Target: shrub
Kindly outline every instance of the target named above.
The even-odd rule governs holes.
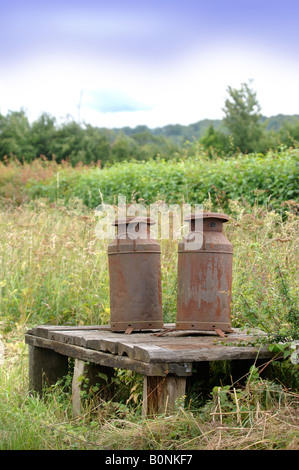
[[[239,200],[252,205],[256,202],[256,190],[260,191],[258,200],[259,204],[268,204],[277,209],[283,201],[290,200],[297,200],[299,193],[297,182],[299,149],[276,152],[270,152],[265,155],[258,154],[242,155],[232,158],[207,160],[203,154],[181,159],[139,162],[135,161],[117,163],[108,168],[61,168],[58,173],[44,180],[32,180],[27,182],[25,192],[29,198],[46,197],[53,202],[60,198],[66,203],[74,198],[80,198],[89,207],[94,208],[101,203],[101,196],[107,204],[113,204],[117,195],[122,194],[130,201],[134,198],[138,201],[142,200],[149,204],[161,199],[169,203],[179,203],[186,202],[199,204],[210,197],[212,203],[228,209],[229,200]]]

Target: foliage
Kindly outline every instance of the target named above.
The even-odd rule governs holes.
[[[161,155],[165,158],[169,158],[179,150],[179,146],[174,141],[163,136],[156,136],[150,131],[138,130],[131,135],[127,135],[120,130],[111,130],[94,127],[89,124],[80,125],[72,120],[67,120],[58,126],[55,118],[46,113],[42,114],[37,120],[30,124],[24,111],[16,112],[10,112],[5,116],[0,115],[0,161],[13,157],[22,162],[30,162],[42,156],[49,160],[54,160],[58,163],[69,161],[73,167],[81,162],[86,165],[93,163],[106,164],[131,159],[144,160]]]
[[[206,151],[196,142],[189,144],[183,158],[122,162],[103,168],[49,160],[47,156],[35,159],[30,163],[11,158],[0,164],[0,309],[1,315],[0,328],[6,351],[5,366],[0,368],[0,449],[155,449],[159,450],[210,449],[298,449],[298,396],[295,391],[298,384],[298,310],[299,297],[297,273],[298,233],[298,149],[280,148],[265,155],[255,154],[218,158]],[[125,194],[129,202],[134,199],[148,203],[163,199],[169,203],[178,202],[203,203],[206,209],[230,213],[230,221],[224,226],[225,234],[234,246],[232,300],[232,327],[259,327],[273,342],[272,351],[292,360],[286,363],[273,362],[274,373],[272,382],[262,379],[257,363],[251,368],[244,386],[219,382],[204,405],[194,408],[191,401],[183,406],[184,399],[178,401],[178,410],[170,416],[158,416],[146,420],[140,416],[141,376],[118,371],[114,383],[120,396],[127,397],[121,402],[99,401],[95,408],[85,408],[83,416],[73,419],[71,394],[61,382],[50,388],[43,399],[28,395],[28,360],[24,337],[25,330],[32,325],[50,323],[67,325],[108,324],[110,315],[107,255],[107,240],[97,240],[95,233],[97,219],[93,210],[102,200],[112,204],[118,194]],[[174,322],[176,313],[176,283],[177,245],[174,240],[161,240],[163,317],[165,322]],[[45,118],[38,124],[47,130],[50,143],[54,123]],[[278,381],[279,373],[292,384],[288,391]],[[142,144],[147,145],[147,135],[139,137]],[[24,124],[23,115],[17,117]]]
[[[228,89],[233,101],[226,101],[226,117],[222,120],[204,120],[185,126],[177,124],[149,130],[148,126],[138,126],[133,129],[128,127],[117,129],[98,128],[86,123],[80,124],[69,118],[60,123],[51,115],[44,113],[31,124],[24,110],[8,112],[6,116],[0,114],[0,161],[15,158],[23,163],[32,161],[42,156],[48,160],[53,160],[59,163],[66,161],[75,167],[79,162],[85,165],[96,164],[102,167],[119,161],[130,160],[140,161],[161,158],[168,160],[186,155],[192,155],[193,146],[200,142],[208,154],[209,158],[216,158],[220,156],[232,156],[240,151],[247,153],[253,151],[266,153],[270,149],[275,149],[281,145],[297,147],[299,132],[299,116],[286,116],[280,115],[268,118],[260,117],[257,121],[254,105],[255,93],[244,83],[240,90]]]
[[[280,385],[261,379],[259,373],[259,369],[254,365],[252,365],[247,376],[247,381],[244,388],[235,388],[234,384],[220,387],[214,387],[213,394],[215,407],[214,416],[217,416],[221,423],[228,423],[232,421],[244,428],[249,427],[250,428],[258,413],[261,417],[265,411],[273,406],[274,403],[286,398],[287,391]]]
[[[298,217],[292,210],[292,206],[282,215],[275,211],[255,205],[250,212],[236,202],[230,202],[232,218],[226,229],[226,234],[233,244],[234,248],[233,282],[232,293],[233,298],[232,307],[233,322],[235,326],[245,326],[259,328],[266,332],[275,341],[292,341],[298,339],[299,323],[298,319],[299,291],[296,279],[298,270],[296,256],[298,249]]]
[[[1,296],[1,329],[6,351],[5,364],[0,369],[0,446],[1,450],[84,449],[144,450],[231,449],[298,449],[298,395],[295,387],[287,390],[278,380],[279,374],[275,372],[272,382],[260,378],[260,369],[255,365],[250,369],[244,386],[219,381],[206,401],[198,407],[194,401],[179,400],[177,411],[167,417],[163,415],[145,419],[140,414],[141,403],[142,377],[135,374],[118,371],[114,384],[118,389],[113,400],[95,402],[94,407],[88,404],[80,417],[73,418],[71,394],[61,382],[47,389],[43,399],[28,395],[28,354],[24,339],[25,330],[32,325],[52,323],[77,325],[105,323],[109,322],[109,295],[105,243],[96,239],[94,232],[96,218],[78,199],[66,208],[58,203],[50,205],[44,200],[36,200],[17,206],[8,204],[2,207],[0,220],[1,274],[0,282]],[[258,326],[274,335],[281,331],[287,339],[296,330],[293,313],[298,305],[298,294],[296,260],[297,244],[297,218],[291,208],[282,216],[264,207],[247,208],[236,202],[231,202],[231,220],[225,226],[225,233],[234,245],[233,303],[232,321],[234,326]],[[174,321],[176,297],[176,244],[162,240],[162,265],[164,316],[167,321]],[[295,376],[294,369],[288,368],[285,373],[288,384]],[[276,352],[288,354],[287,346],[278,344]],[[276,367],[295,365],[277,363]],[[174,306],[171,317],[168,306]],[[277,266],[283,277],[283,288],[280,275]],[[66,381],[71,382],[71,374]]]
[[[225,106],[223,110],[225,114],[224,123],[233,137],[235,146],[242,152],[253,152],[259,150],[257,145],[263,133],[262,126],[260,122],[261,117],[260,112],[261,108],[256,98],[256,94],[247,83],[242,83],[240,90],[228,87],[229,98],[225,99]]]
[[[74,198],[79,198],[89,207],[94,208],[103,201],[108,204],[114,204],[116,197],[120,194],[124,195],[129,203],[133,197],[138,201],[143,201],[148,205],[159,199],[171,203],[179,203],[188,202],[192,204],[199,204],[210,197],[213,204],[227,208],[230,200],[239,200],[252,205],[256,202],[255,191],[259,191],[258,203],[263,204],[269,203],[273,208],[279,208],[281,203],[287,200],[296,200],[298,196],[298,187],[297,182],[299,149],[289,150],[284,149],[266,154],[239,155],[233,158],[220,158],[209,160],[204,152],[199,148],[194,156],[168,161],[162,159],[143,162],[124,162],[118,163],[108,168],[85,168],[71,169],[67,167],[59,168],[59,172],[43,181],[29,180],[23,190],[24,195],[30,198],[46,197],[52,202],[62,199],[66,204]]]
[[[28,199],[26,191],[26,184],[31,181],[40,182],[48,180],[55,175],[57,175],[57,172],[69,165],[63,164],[58,165],[55,160],[49,161],[44,157],[41,157],[29,163],[26,162],[22,163],[15,158],[10,159],[0,163],[0,197],[15,204],[20,204]]]
[[[0,159],[4,159],[4,156],[15,155],[22,161],[24,155],[24,159],[29,162],[34,159],[34,149],[33,144],[28,137],[30,130],[30,125],[24,111],[20,111],[18,112],[9,112],[6,117],[0,115]]]
[[[86,408],[80,416],[74,418],[72,414],[71,391],[59,382],[45,391],[43,399],[27,393],[28,362],[25,345],[22,340],[24,329],[16,329],[11,336],[6,336],[9,353],[5,361],[5,367],[0,368],[0,450],[7,450],[171,450],[244,450],[248,449],[265,450],[298,450],[298,395],[279,384],[260,379],[257,368],[253,366],[249,373],[245,387],[221,385],[215,387],[210,398],[202,408],[194,409],[188,403],[180,405],[176,412],[168,416],[161,415],[145,419],[136,410],[137,405],[131,399],[130,406],[112,401],[101,402],[94,408]]]
[[[213,125],[210,125],[205,134],[199,139],[199,143],[206,149],[209,157],[213,158],[216,156],[224,156],[232,153],[233,147],[233,142],[231,138],[220,130],[216,130]]]
[[[16,324],[32,323],[87,324],[107,323],[109,319],[109,290],[107,258],[106,253],[109,240],[100,240],[96,237],[95,228],[98,221],[94,212],[89,210],[81,201],[73,199],[67,208],[59,201],[49,206],[45,200],[32,201],[19,207],[11,206],[3,207],[0,213],[0,245],[1,267],[0,288],[1,292],[0,307],[3,327],[9,331]],[[225,226],[225,233],[234,246],[232,321],[235,327],[258,327],[280,340],[290,341],[298,339],[298,294],[296,253],[298,249],[298,219],[291,206],[282,214],[256,204],[247,208],[236,201],[230,203],[230,221]],[[175,240],[161,240],[162,262],[163,315],[166,322],[174,321],[176,312],[176,281],[177,245]]]
[[[62,207],[54,208],[48,207],[41,201],[33,207],[29,205],[16,211],[8,209],[1,213],[1,231],[0,254],[1,258],[0,305],[2,326],[9,329],[14,328],[15,324],[22,324],[26,322],[39,323],[93,324],[107,322],[109,315],[109,287],[106,254],[106,241],[99,241],[95,235],[95,218],[84,211],[79,202],[72,210]]]

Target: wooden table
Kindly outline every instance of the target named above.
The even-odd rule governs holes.
[[[264,346],[254,346],[254,342],[263,333],[255,331],[247,332],[235,329],[223,337],[214,332],[176,331],[173,324],[165,324],[163,330],[143,331],[134,331],[129,334],[121,332],[112,332],[108,326],[38,326],[26,331],[25,340],[29,347],[29,389],[41,393],[45,385],[51,385],[68,373],[68,357],[76,359],[73,378],[73,406],[75,414],[80,412],[80,384],[79,377],[86,376],[91,380],[100,373],[111,379],[115,368],[132,370],[144,375],[143,400],[143,416],[158,412],[166,412],[174,407],[177,399],[185,395],[187,377],[192,375],[192,371],[201,364],[213,361],[238,361],[262,359],[269,359],[274,355]]]

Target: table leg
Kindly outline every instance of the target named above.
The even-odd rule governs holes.
[[[43,393],[44,388],[54,384],[68,374],[68,360],[67,356],[62,355],[52,350],[31,345],[29,345],[29,390],[41,394]]]
[[[82,410],[82,391],[86,391],[89,396],[94,396],[100,397],[106,400],[110,399],[113,392],[111,383],[114,370],[110,367],[101,366],[101,365],[84,361],[79,359],[75,359],[75,364],[72,385],[72,393],[73,415],[76,416],[80,415]],[[90,391],[94,388],[93,394],[91,395]]]
[[[172,413],[179,405],[179,400],[185,396],[186,386],[186,377],[179,377],[170,375],[165,377],[153,376],[144,376],[143,397],[143,402],[142,415],[147,416],[164,413]]]

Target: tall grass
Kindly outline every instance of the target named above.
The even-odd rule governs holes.
[[[11,201],[17,204],[20,204],[26,200],[28,201],[28,197],[26,194],[26,185],[33,181],[38,182],[45,181],[53,177],[60,169],[70,167],[65,163],[59,165],[54,161],[47,161],[44,157],[39,158],[30,163],[26,162],[20,162],[15,158],[7,159],[4,161],[0,161],[0,197],[5,198],[6,201]]]
[[[227,236],[234,244],[232,301],[232,313],[234,326],[249,326],[258,327],[271,334],[289,337],[295,340],[299,338],[299,299],[298,276],[298,231],[299,227],[296,209],[292,203],[284,205],[289,209],[284,215],[256,204],[249,211],[238,203],[230,201],[231,219],[226,231]]]
[[[173,415],[144,420],[140,413],[140,396],[127,402],[99,401],[93,410],[90,403],[81,417],[73,418],[70,392],[60,383],[50,388],[43,400],[28,394],[28,365],[27,348],[24,343],[24,333],[29,326],[40,324],[88,325],[109,323],[109,283],[107,257],[107,240],[99,240],[95,233],[97,218],[84,199],[72,197],[66,206],[64,197],[70,181],[77,182],[79,175],[95,175],[91,169],[65,169],[65,181],[55,163],[40,162],[35,166],[1,165],[0,177],[2,202],[0,213],[0,334],[5,346],[5,362],[0,367],[0,449],[239,449],[298,449],[298,368],[287,369],[288,387],[257,378],[248,381],[242,389],[233,385],[216,387],[203,407],[194,407],[190,400],[183,409],[180,402]],[[277,340],[292,341],[298,339],[298,223],[296,202],[283,202],[278,212],[264,202],[270,198],[264,188],[252,192],[255,199],[252,204],[227,198],[225,208],[230,214],[230,221],[224,226],[225,234],[234,246],[232,301],[232,322],[234,327],[252,326],[261,328]],[[174,321],[176,313],[177,243],[173,240],[161,240],[163,315],[165,323]],[[53,184],[53,200],[42,198],[31,200],[29,195],[34,181],[47,192],[47,181]],[[205,208],[222,211],[220,192],[217,203],[216,198],[205,201]],[[110,173],[116,186],[123,173],[114,174]],[[173,183],[173,192],[177,189],[179,177]]]
[[[54,208],[48,207],[40,201],[33,209],[27,206],[22,206],[6,211],[2,211],[0,216],[1,232],[1,291],[0,304],[2,321],[6,323],[40,323],[95,324],[108,319],[109,307],[106,249],[105,243],[98,240],[95,235],[93,216],[75,209],[71,211],[62,207]]]
[[[93,213],[80,204],[76,207],[66,209],[63,205],[50,207],[42,201],[5,209],[0,212],[0,245],[1,267],[0,288],[1,292],[0,301],[1,321],[4,328],[9,329],[16,324],[29,324],[44,323],[77,325],[88,324],[109,324],[110,310],[107,247],[109,240],[100,240],[96,237],[95,230],[97,219]],[[161,242],[163,247],[162,262],[162,274],[165,297],[165,321],[172,321],[176,302],[175,282],[176,278],[174,242],[165,240]]]
[[[95,214],[79,203],[67,208],[60,204],[50,206],[41,200],[22,205],[4,208],[0,212],[0,252],[1,260],[0,283],[0,305],[2,328],[9,330],[16,324],[38,324],[45,323],[78,325],[109,323],[109,284],[107,250],[108,240],[101,240],[96,237],[95,229],[97,221]],[[234,246],[232,319],[234,327],[253,326],[262,328],[267,332],[277,332],[296,337],[296,325],[298,335],[298,286],[297,281],[298,263],[296,254],[298,250],[298,218],[290,206],[283,216],[272,210],[256,205],[248,210],[236,202],[230,202],[231,219],[224,227],[227,236]],[[163,304],[164,322],[175,321],[176,310],[177,244],[175,240],[161,240],[161,249]]]
[[[8,354],[4,366],[0,368],[0,450],[180,450],[278,450],[282,449],[299,450],[298,434],[299,420],[299,397],[297,393],[277,384],[260,379],[249,377],[243,389],[225,386],[215,387],[210,398],[202,408],[193,409],[190,402],[184,409],[179,402],[176,411],[169,415],[161,415],[145,419],[140,415],[140,407],[126,405],[111,401],[99,401],[92,406],[86,405],[81,415],[73,418],[71,395],[60,382],[45,391],[43,399],[28,394],[27,373],[27,358],[25,346],[21,340],[24,330],[20,327],[7,337]]]

